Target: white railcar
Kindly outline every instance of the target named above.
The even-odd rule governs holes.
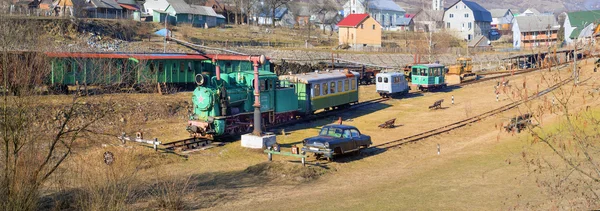
[[[381,72],[376,75],[376,90],[381,96],[385,98],[389,98],[395,95],[399,95],[408,93],[410,89],[404,75],[404,73],[400,72]]]

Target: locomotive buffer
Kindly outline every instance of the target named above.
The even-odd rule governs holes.
[[[241,147],[252,148],[263,149],[276,143],[276,136],[273,134],[263,134],[262,129],[262,117],[260,109],[261,108],[260,101],[259,74],[258,70],[258,66],[264,64],[266,59],[264,55],[259,56],[261,57],[250,57],[251,62],[252,61],[254,69],[254,92],[255,100],[253,105],[254,109],[253,132],[249,134],[242,135],[241,140]]]

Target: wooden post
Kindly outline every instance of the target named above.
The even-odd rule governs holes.
[[[153,146],[155,151],[159,150],[157,148],[157,147],[159,143],[157,138],[155,138],[154,141]]]
[[[302,165],[305,166],[306,166],[306,158],[304,157],[300,158],[302,159],[301,162],[302,160]]]

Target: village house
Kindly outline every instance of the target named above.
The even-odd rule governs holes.
[[[235,21],[235,13],[237,9],[238,8],[234,5],[227,3],[222,2],[218,0],[207,0],[204,6],[210,7],[218,14],[217,17],[217,21],[220,22],[227,23],[231,23]],[[248,18],[246,14],[242,14],[242,19],[246,20]]]
[[[414,31],[414,24],[413,20],[414,14],[413,16],[409,16],[405,15],[405,17],[398,18],[396,24],[396,29],[399,31]]]
[[[405,16],[406,11],[393,1],[391,0],[349,0],[343,5],[344,11],[343,15],[346,17],[352,14],[367,14],[374,19],[379,22],[384,29],[389,30],[395,28],[397,20]]]
[[[450,30],[450,33],[460,39],[471,40],[476,36],[481,35],[489,39],[492,17],[490,12],[475,2],[464,0],[460,0],[451,6],[445,11],[443,20],[444,20],[447,30]]]
[[[537,9],[533,8],[529,8],[527,9],[522,13],[518,15],[520,16],[530,16],[541,15],[541,14]]]
[[[510,9],[491,9],[490,12],[492,17],[491,28],[493,29],[497,29],[500,34],[503,35],[507,35],[511,34],[513,19],[514,19],[514,15]]]
[[[218,16],[214,10],[210,7],[203,6],[199,5],[190,5],[186,3],[182,0],[162,0],[167,2],[167,5],[163,11],[157,8],[152,8],[153,14],[153,22],[163,22],[167,20],[169,24],[175,25],[180,24],[189,24],[195,27],[214,27],[221,23],[225,21],[218,21]],[[163,5],[161,4],[155,4],[158,5]]]
[[[339,45],[348,45],[353,48],[358,49],[365,47],[381,47],[381,40],[382,28],[378,21],[372,18],[367,14],[350,14],[345,18],[340,21],[337,25],[339,28]]]
[[[547,47],[555,44],[558,40],[558,31],[560,27],[554,16],[546,15],[537,15],[525,16],[516,16],[513,25],[513,47],[516,49],[542,47]]]
[[[423,32],[438,32],[444,28],[444,23],[443,18],[444,14],[444,10],[422,9],[416,13],[412,19],[414,26],[414,31]]]
[[[594,10],[590,11],[582,11],[563,13],[561,15],[565,20],[563,25],[564,29],[564,38],[565,42],[569,44],[573,42],[574,40],[584,38],[589,35],[586,33],[581,33],[584,29],[589,27],[591,28],[595,27],[591,24],[598,24],[600,21],[600,10]]]
[[[282,24],[278,24],[288,12],[288,8],[286,7],[280,7],[275,9],[275,14],[273,17],[273,10],[272,10],[265,7],[259,10],[262,12],[257,13],[253,18],[256,23],[260,25],[272,25],[274,21],[277,25],[281,25]]]

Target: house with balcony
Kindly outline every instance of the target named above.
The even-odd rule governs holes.
[[[531,15],[529,16],[519,16],[515,17],[512,28],[513,34],[513,48],[518,49],[542,47],[548,47],[557,43],[558,39],[558,33],[560,26],[554,16],[550,15]]]
[[[492,19],[491,13],[487,10],[475,2],[464,0],[459,0],[448,8],[444,13],[443,19],[445,23],[445,28],[450,31],[451,34],[458,38],[470,41],[475,37],[481,35],[489,39]]]

